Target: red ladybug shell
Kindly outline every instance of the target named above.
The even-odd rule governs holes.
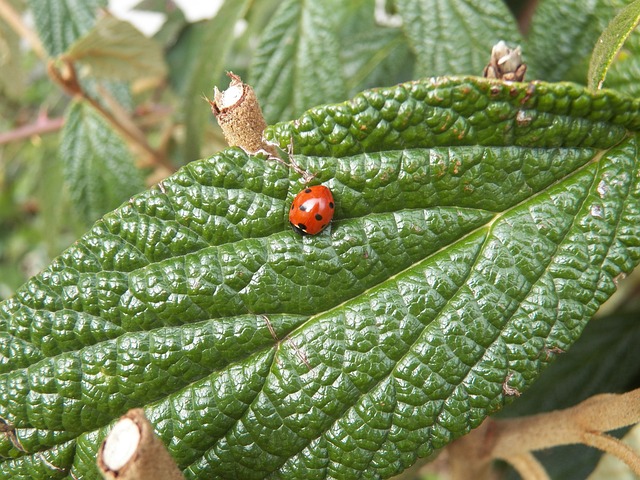
[[[334,212],[334,200],[330,189],[322,185],[307,187],[296,195],[292,203],[289,213],[289,220],[295,231],[302,235],[306,234],[313,235],[320,233],[331,222]]]

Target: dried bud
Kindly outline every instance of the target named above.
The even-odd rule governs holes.
[[[489,63],[484,70],[484,77],[489,78],[495,78],[510,81],[523,81],[526,72],[527,66],[522,60],[521,50],[520,45],[513,49],[507,46],[505,42],[501,40],[492,49],[491,58]]]

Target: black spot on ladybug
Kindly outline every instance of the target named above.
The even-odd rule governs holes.
[[[312,192],[313,191],[309,188],[307,188],[303,191],[308,194]]]
[[[303,224],[295,224],[291,222],[290,223],[294,231],[298,234],[303,236],[307,235],[306,226]]]
[[[319,221],[321,221],[323,217],[321,217],[323,216],[319,214],[315,214],[315,219]]]
[[[294,210],[294,206],[292,203],[290,210]]]
[[[330,202],[329,205],[330,208],[333,209],[334,209],[334,203],[332,202]]]
[[[300,206],[299,209],[299,210],[304,211],[308,210],[307,209],[304,204]]]

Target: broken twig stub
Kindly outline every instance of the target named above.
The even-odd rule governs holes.
[[[237,146],[249,153],[264,151],[271,155],[276,155],[274,147],[265,143],[262,137],[263,132],[267,125],[256,96],[251,86],[242,82],[241,78],[231,72],[226,73],[231,80],[229,87],[225,90],[221,91],[214,87],[214,96],[213,101],[207,99],[229,145],[230,146]]]

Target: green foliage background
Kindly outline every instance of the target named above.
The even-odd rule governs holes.
[[[525,16],[527,2],[503,2],[499,0],[401,0],[387,3],[377,19],[374,0],[306,2],[299,0],[226,1],[213,19],[190,24],[178,8],[167,9],[165,1],[144,0],[138,8],[166,13],[168,19],[151,43],[122,26],[112,26],[108,38],[128,39],[95,53],[96,37],[104,21],[98,9],[106,6],[105,1],[75,2],[68,0],[9,1],[19,12],[31,11],[38,34],[50,58],[67,55],[77,62],[85,89],[99,101],[108,94],[139,123],[150,144],[161,150],[174,168],[224,148],[224,142],[201,95],[210,95],[213,84],[226,85],[225,70],[232,70],[254,86],[269,123],[293,119],[315,105],[345,100],[365,88],[390,85],[424,76],[480,74],[493,44],[502,39],[522,46],[529,68],[527,78],[551,81],[569,80],[586,85],[588,60],[599,35],[618,10],[629,2],[619,0],[595,0],[581,3],[568,0],[540,0],[526,32],[519,28],[513,11]],[[167,174],[166,166],[146,162],[86,101],[69,99],[47,76],[43,61],[22,50],[19,36],[0,19],[3,54],[0,64],[0,130],[8,132],[35,121],[43,111],[51,118],[65,118],[65,127],[51,134],[39,134],[0,145],[0,299],[9,298],[17,288],[86,231],[95,220]],[[554,364],[537,385],[511,406],[513,415],[567,406],[597,392],[626,390],[638,384],[640,355],[634,346],[639,338],[637,279],[633,274],[570,353]],[[611,70],[604,86],[637,97],[640,74],[640,39],[633,33]],[[584,478],[588,453],[580,450],[571,469],[559,461],[553,478]]]

